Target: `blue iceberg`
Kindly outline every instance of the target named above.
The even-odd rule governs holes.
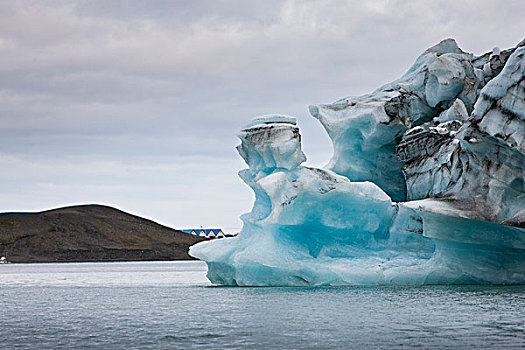
[[[271,115],[255,118],[240,131],[238,151],[249,167],[238,174],[252,188],[256,197],[252,211],[242,216],[243,228],[236,237],[203,242],[191,247],[190,255],[207,262],[210,282],[220,285],[247,286],[374,285],[385,284],[524,284],[525,278],[525,41],[508,50],[497,49],[478,57],[462,51],[453,39],[448,39],[425,51],[403,77],[367,95],[342,99],[332,104],[309,106],[311,114],[321,122],[333,142],[334,154],[325,170],[303,166],[306,158],[301,149],[301,136],[293,116]]]

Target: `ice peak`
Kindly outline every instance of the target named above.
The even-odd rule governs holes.
[[[238,135],[242,143],[237,148],[238,152],[248,165],[253,173],[263,170],[268,171],[278,168],[292,169],[297,167],[307,159],[301,149],[301,138],[298,127],[296,125],[296,119],[290,116],[273,114],[253,118],[241,131]]]
[[[437,44],[427,49],[424,53],[425,54],[432,52],[436,53],[438,55],[449,53],[464,54],[465,52],[460,49],[455,39],[451,38],[448,38],[441,41]]]
[[[255,117],[243,127],[243,131],[263,126],[273,124],[289,124],[296,125],[296,118],[290,116],[279,114],[269,114],[266,115]]]

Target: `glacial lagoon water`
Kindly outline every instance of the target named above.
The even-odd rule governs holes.
[[[14,264],[0,265],[0,348],[5,349],[223,349],[334,349],[379,348],[525,348],[525,286],[510,286],[337,287],[231,288],[211,286],[205,277],[206,267],[203,262],[186,262],[77,263],[61,264]]]

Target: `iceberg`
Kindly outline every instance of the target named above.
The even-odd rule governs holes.
[[[268,115],[253,119],[239,133],[241,144],[236,148],[249,167],[238,174],[256,195],[252,210],[242,216],[243,228],[236,237],[198,243],[190,248],[190,255],[207,262],[209,280],[216,285],[243,286],[318,286],[323,285],[524,284],[525,277],[525,40],[509,50],[496,50],[477,57],[461,50],[453,39],[447,39],[425,51],[403,77],[366,95],[342,99],[332,104],[309,106],[310,114],[319,120],[332,140],[334,153],[325,169],[303,166],[306,157],[301,148],[301,137],[295,118],[283,115]]]

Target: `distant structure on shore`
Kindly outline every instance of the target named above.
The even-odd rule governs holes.
[[[193,235],[210,239],[219,238],[231,237],[235,236],[231,234],[226,234],[220,229],[205,229],[199,228],[201,229],[192,229],[180,230],[183,232]]]

